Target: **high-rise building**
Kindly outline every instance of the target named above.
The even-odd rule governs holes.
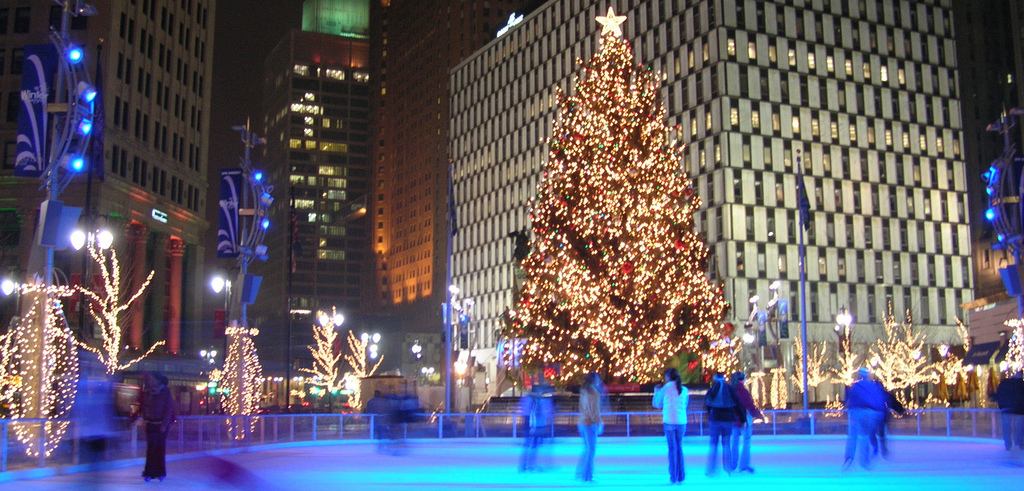
[[[807,316],[809,341],[834,341],[835,314],[844,307],[854,316],[853,337],[857,343],[875,339],[889,304],[899,319],[909,310],[915,325],[928,333],[928,343],[955,342],[955,317],[964,318],[960,305],[972,299],[970,236],[958,77],[951,0],[765,1],[746,0],[674,1],[610,2],[627,19],[622,30],[634,47],[637,62],[660,73],[672,136],[687,145],[685,168],[704,204],[694,218],[711,249],[710,276],[720,283],[733,309],[726,320],[742,327],[753,295],[768,298],[770,284],[780,279],[779,296],[790,301],[788,347],[800,323],[797,182],[803,178],[810,198],[810,229],[806,232]],[[557,110],[555,86],[570,94],[582,69],[573,61],[590,57],[598,45],[600,26],[594,21],[608,6],[569,0],[551,0],[452,70],[451,150],[459,231],[454,241],[454,281],[477,302],[472,326],[482,349],[494,349],[505,311],[513,306],[513,242],[507,234],[530,226],[527,210],[548,157],[546,144]]]
[[[305,346],[312,343],[311,323],[317,310],[335,307],[351,320],[368,311],[365,279],[373,270],[367,248],[366,194],[369,188],[369,100],[370,86],[368,29],[366,2],[313,0],[304,4],[303,31],[294,30],[278,43],[264,63],[264,136],[267,144],[260,159],[269,173],[276,200],[270,210],[272,227],[279,231],[267,235],[269,262],[255,264],[253,270],[264,277],[258,302],[251,307],[258,326],[263,326],[258,342],[266,365],[276,370],[285,359],[285,333],[288,312],[293,315],[293,361],[310,357]]]
[[[439,363],[432,353],[444,352],[436,343],[425,348],[429,361],[414,358],[409,348],[419,339],[423,344],[425,332],[437,340],[442,329],[441,306],[446,300],[448,197],[449,70],[491,39],[513,11],[533,1],[502,0],[450,2],[428,2],[408,0],[373,0],[371,4],[371,33],[375,86],[373,107],[374,127],[373,162],[374,190],[368,204],[372,227],[371,248],[376,258],[375,301],[406,334],[401,342],[404,372],[419,370],[416,365]]]
[[[131,350],[145,349],[157,341],[167,341],[163,351],[173,354],[198,349],[203,287],[202,260],[208,237],[205,210],[209,110],[215,0],[157,1],[153,0],[127,1],[95,0],[97,15],[71,18],[70,39],[85,49],[90,76],[100,91],[106,125],[94,130],[94,143],[102,144],[102,161],[89,161],[89,171],[75,178],[60,198],[66,205],[85,207],[81,226],[111,229],[129,287],[135,292],[151,269],[155,274],[141,305],[125,312],[126,342]],[[0,85],[5,92],[0,99],[0,139],[3,143],[3,164],[0,173],[0,219],[3,235],[0,268],[4,274],[33,275],[29,259],[40,204],[45,197],[38,179],[13,177],[24,45],[49,43],[50,26],[60,30],[62,6],[51,2],[0,1]],[[88,265],[83,253],[70,250],[56,253],[55,264],[72,284],[100,273]],[[72,326],[85,323],[84,336],[98,336],[87,317],[76,310],[81,304],[70,300],[67,316]],[[6,320],[12,310],[2,309]]]

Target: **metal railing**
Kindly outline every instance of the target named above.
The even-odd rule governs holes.
[[[516,413],[421,414],[416,422],[389,425],[385,418],[369,414],[305,414],[265,415],[249,417],[205,416],[180,417],[170,428],[167,439],[167,455],[186,455],[294,443],[365,441],[383,437],[409,439],[482,438],[516,438],[522,436],[526,417]],[[0,473],[46,467],[57,467],[80,464],[81,453],[78,423],[72,420],[63,442],[49,455],[28,456],[25,451],[26,445],[18,436],[45,442],[47,427],[55,421],[23,420],[0,420]],[[889,429],[891,435],[999,438],[1001,434],[1001,413],[995,409],[950,409],[918,410],[891,421]],[[754,433],[762,435],[846,435],[847,423],[842,410],[766,410],[765,421],[754,425]],[[604,412],[605,436],[620,437],[662,436],[661,412]],[[120,428],[104,455],[104,460],[112,461],[142,458],[145,454],[145,426],[121,419]],[[551,428],[551,437],[577,437],[577,413],[556,413]],[[687,436],[705,435],[709,424],[703,411],[688,414]],[[245,438],[234,438],[240,427]]]

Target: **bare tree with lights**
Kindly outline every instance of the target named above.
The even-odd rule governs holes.
[[[869,348],[869,359],[874,368],[874,376],[884,383],[887,389],[894,391],[898,400],[908,409],[918,408],[916,400],[908,400],[905,394],[905,390],[932,379],[933,369],[924,350],[927,336],[923,333],[915,331],[910,312],[906,311],[906,316],[903,322],[895,320],[890,303],[888,315],[882,320],[886,335]]]
[[[807,387],[815,389],[822,383],[830,381],[832,378],[829,368],[829,363],[830,359],[828,349],[828,343],[823,341],[818,343],[808,344],[809,351],[807,357]],[[794,346],[796,351],[794,372],[797,374],[803,374],[803,344],[798,330],[794,342]],[[799,390],[802,390],[802,380],[800,375],[795,375],[792,380]]]
[[[373,375],[377,370],[384,358],[382,354],[375,363],[371,365],[367,359],[367,348],[369,344],[369,339],[358,337],[350,330],[347,336],[347,340],[349,352],[344,354],[344,358],[353,371],[345,375],[345,384],[346,388],[352,391],[350,398],[350,406],[357,410],[361,408],[361,393],[360,380]]]
[[[96,354],[101,362],[106,368],[107,373],[111,374],[124,369],[147,357],[158,347],[164,345],[164,340],[153,344],[142,356],[122,362],[124,331],[120,316],[127,310],[144,294],[154,275],[153,270],[136,292],[128,295],[121,281],[121,266],[116,253],[113,249],[109,249],[109,256],[91,241],[88,244],[88,252],[94,263],[99,266],[103,283],[100,293],[81,286],[76,288],[89,299],[88,310],[101,329],[101,347],[97,348],[81,342],[82,347]]]
[[[702,205],[683,166],[683,146],[669,140],[670,129],[665,124],[665,109],[660,100],[659,75],[647,67],[636,67],[630,44],[622,38],[619,26],[626,18],[609,13],[597,19],[603,26],[599,49],[577,80],[573,97],[559,93],[560,118],[555,121],[549,144],[549,158],[536,196],[529,205],[535,243],[522,264],[527,277],[510,325],[505,338],[525,340],[520,361],[528,367],[560,366],[558,378],[565,382],[592,370],[621,380],[646,381],[679,352],[703,353],[717,337],[717,327],[727,307],[719,287],[706,276],[708,249],[694,229],[693,212]]]
[[[313,358],[313,366],[309,369],[301,369],[299,370],[310,374],[326,385],[329,394],[341,388],[343,383],[340,363],[344,356],[341,350],[335,351],[335,344],[338,338],[337,329],[345,318],[333,308],[330,315],[322,311],[318,312],[317,318],[319,322],[313,325],[314,340],[315,344],[308,347]]]

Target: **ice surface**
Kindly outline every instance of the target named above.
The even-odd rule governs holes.
[[[380,454],[374,444],[349,442],[254,450],[215,457],[201,457],[168,462],[168,480],[156,485],[161,491],[183,489],[256,489],[260,490],[337,489],[349,490],[558,489],[571,488],[636,489],[669,486],[665,442],[658,437],[598,438],[594,483],[583,484],[574,479],[576,458],[581,449],[580,438],[560,438],[543,450],[539,464],[547,468],[542,472],[518,473],[520,442],[507,439],[423,440],[411,441],[400,455]],[[869,471],[855,465],[843,473],[844,436],[755,436],[751,462],[757,473],[705,477],[707,438],[694,436],[683,439],[686,468],[685,489],[761,491],[774,489],[797,490],[1001,490],[1024,489],[1024,456],[1005,451],[1001,440],[966,438],[890,437],[890,460],[876,459]],[[137,489],[142,483],[140,465],[95,473],[67,475],[1,484],[0,489],[37,490],[78,489]]]

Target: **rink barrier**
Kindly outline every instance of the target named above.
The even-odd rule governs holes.
[[[436,413],[420,415],[415,422],[388,426],[385,417],[369,414],[273,414],[254,416],[180,416],[169,431],[166,454],[184,456],[273,445],[319,442],[362,442],[390,438],[425,440],[455,438],[518,438],[523,436],[527,417],[513,413]],[[73,419],[64,440],[50,455],[26,455],[26,446],[17,436],[17,428],[37,445],[46,438],[47,428],[57,421],[32,419],[8,420],[0,419],[0,472],[80,465],[79,426]],[[1001,438],[1000,410],[947,408],[917,410],[891,420],[889,431],[891,435],[914,436]],[[764,410],[765,421],[754,424],[753,432],[760,435],[846,435],[847,425],[843,410]],[[662,417],[660,412],[609,412],[602,415],[605,422],[604,436],[623,437],[662,436]],[[120,427],[105,455],[106,461],[122,461],[145,458],[145,426],[137,421],[120,420],[115,423]],[[550,437],[576,437],[579,413],[555,413],[550,430]],[[708,424],[705,412],[690,412],[685,436],[705,436]]]

